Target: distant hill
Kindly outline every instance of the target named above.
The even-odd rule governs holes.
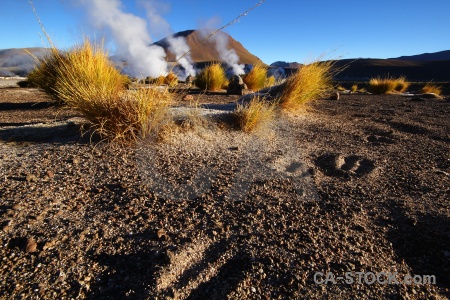
[[[411,81],[450,81],[450,60],[438,61],[421,61],[409,60],[387,59],[344,59],[344,60],[337,61],[335,68],[338,69],[345,67],[343,71],[340,72],[334,77],[338,80],[351,80],[364,81],[376,76],[390,76],[395,77],[404,76]]]
[[[202,43],[203,37],[202,33],[197,30],[186,30],[174,34],[175,38],[181,36],[185,38],[187,43],[191,50],[190,55],[192,59],[195,63],[214,61],[219,61],[220,58],[213,40],[209,39]],[[258,57],[249,52],[241,43],[237,41],[228,34],[224,32],[222,32],[228,39],[228,47],[235,50],[240,59],[239,64],[253,64],[261,61]],[[163,47],[166,52],[168,61],[175,61],[175,55],[169,51],[169,44],[166,37],[165,38],[154,43],[156,45]]]
[[[24,76],[33,68],[34,64],[34,59],[32,55],[39,57],[45,54],[46,48],[15,48],[9,49],[0,50],[0,76],[8,77],[15,76]]]
[[[292,62],[278,61],[273,63],[269,66],[273,67],[290,68],[298,68],[302,66],[303,65],[297,62]]]
[[[420,61],[437,61],[450,60],[450,50],[444,50],[446,51],[442,51],[433,53],[426,53],[417,55],[407,56],[403,56],[396,58],[391,58],[391,60],[399,60]]]

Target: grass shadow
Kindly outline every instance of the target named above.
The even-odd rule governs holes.
[[[436,276],[436,284],[444,290],[449,291],[450,287],[450,281],[448,275],[448,271],[450,268],[450,220],[447,216],[441,215],[424,214],[414,218],[410,217],[405,209],[394,203],[391,210],[392,219],[395,220],[395,224],[389,233],[388,238],[391,242],[399,260],[403,260],[407,263],[414,273],[409,275],[432,275]],[[448,291],[446,296],[450,296]]]
[[[66,143],[75,142],[88,143],[93,139],[90,139],[89,134],[82,136],[81,131],[82,124],[70,122],[57,122],[53,124],[44,124],[40,123],[36,124],[6,124],[10,126],[17,125],[14,127],[4,128],[0,130],[0,141],[18,143]],[[95,135],[91,138],[97,139]]]

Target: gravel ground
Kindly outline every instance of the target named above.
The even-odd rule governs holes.
[[[0,88],[0,239],[1,243],[0,298],[55,299],[317,299],[448,299],[450,295],[450,117],[450,103],[444,100],[426,99],[415,101],[403,96],[343,95],[339,101],[319,100],[299,116],[282,116],[264,135],[249,135],[229,129],[208,126],[189,131],[172,132],[163,143],[156,144],[146,141],[125,149],[90,141],[90,136],[80,137],[79,130],[82,120],[77,112],[55,106],[44,94],[34,89],[8,88]],[[236,99],[218,94],[197,96],[201,102],[227,103]],[[417,281],[410,284],[402,281],[408,274]],[[395,280],[386,278],[383,274],[396,274]]]

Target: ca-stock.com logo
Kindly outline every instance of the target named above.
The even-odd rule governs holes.
[[[310,173],[302,158],[302,145],[296,142],[290,122],[280,120],[273,123],[268,133],[263,135],[249,134],[238,131],[222,130],[212,126],[202,126],[193,130],[177,134],[166,141],[157,143],[149,139],[141,141],[136,152],[136,159],[142,181],[153,193],[162,198],[176,200],[193,200],[211,191],[213,186],[227,176],[227,182],[224,198],[231,201],[244,201],[255,183],[270,180],[288,180],[291,184],[290,192],[295,193],[297,197],[310,201],[319,199]]]

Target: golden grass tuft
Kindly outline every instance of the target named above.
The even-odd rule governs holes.
[[[270,76],[269,78],[268,76],[264,84],[264,88],[271,87],[275,85],[276,85],[277,80],[276,79],[274,76]]]
[[[442,91],[442,88],[440,86],[436,86],[436,85],[431,83],[427,83],[428,84],[424,84],[426,85],[422,87],[421,92],[422,93],[433,93],[437,95],[441,95]]]
[[[369,89],[372,93],[377,94],[384,94],[397,92],[401,93],[407,90],[410,84],[404,76],[398,78],[386,77],[384,78],[378,77],[370,79],[369,84]]]
[[[302,66],[297,72],[287,79],[281,96],[281,106],[285,109],[291,111],[296,111],[300,109],[309,102],[317,99],[327,94],[332,87],[332,79],[333,75],[331,69],[335,62],[331,60],[330,61],[320,62],[315,62]]]
[[[169,87],[173,87],[177,85],[178,83],[178,78],[174,73],[170,72],[164,78],[163,82],[169,86]]]
[[[163,112],[170,102],[170,95],[167,91],[163,91],[151,88],[129,91],[125,89],[129,82],[128,78],[120,73],[109,60],[107,54],[103,49],[103,45],[93,45],[86,39],[83,44],[63,54],[52,48],[49,55],[36,68],[30,79],[35,82],[47,92],[55,96],[69,106],[78,109],[89,122],[93,130],[109,141],[117,141],[123,143],[128,143],[148,134],[163,117]],[[47,82],[44,75],[50,76]]]
[[[243,77],[243,82],[247,85],[248,89],[255,91],[264,88],[265,85],[267,80],[267,68],[262,65],[262,64],[259,63],[254,65],[251,71]]]
[[[358,85],[357,84],[353,84],[350,89],[351,92],[354,93],[358,91]]]
[[[250,102],[243,104],[239,104],[234,112],[234,115],[237,121],[237,124],[242,131],[249,133],[249,132],[258,131],[267,127],[273,120],[275,116],[276,108],[276,103],[270,103],[260,99],[259,97],[254,97]]]
[[[406,77],[402,76],[395,80],[396,84],[395,91],[402,93],[406,91],[410,84],[406,79]]]
[[[208,66],[198,74],[195,80],[195,85],[199,88],[203,90],[216,91],[220,90],[227,80],[225,72],[221,65],[219,63],[215,63]]]
[[[61,100],[57,98],[57,93],[55,89],[56,84],[58,77],[58,71],[66,61],[66,57],[65,53],[61,52],[53,47],[48,49],[48,51],[43,57],[39,58],[33,56],[36,63],[35,68],[29,72],[27,76],[27,80],[31,85],[41,89],[48,94],[59,101]]]

